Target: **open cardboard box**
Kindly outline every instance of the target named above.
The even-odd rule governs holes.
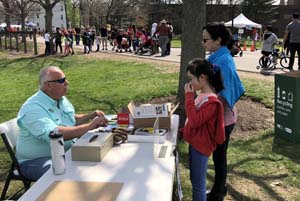
[[[152,117],[148,115],[144,117],[140,116],[140,117],[135,116],[136,112],[135,110],[139,107],[143,107],[143,105],[137,105],[133,102],[130,102],[127,107],[129,107],[128,108],[133,120],[133,125],[135,129],[140,128],[149,128],[153,127],[154,124],[156,119],[156,116],[152,116]],[[173,113],[174,113],[178,106],[178,104],[174,107],[172,109],[172,104],[170,103],[165,103],[160,105],[168,106],[166,107],[167,111],[167,116],[165,116],[159,117],[159,127],[162,128],[166,129],[170,129],[171,121],[171,117]],[[154,105],[158,105],[160,104],[156,104]],[[148,103],[147,106],[149,105]]]

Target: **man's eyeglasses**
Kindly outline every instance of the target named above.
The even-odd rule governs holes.
[[[56,80],[46,81],[49,82],[55,82],[61,84],[65,83],[66,79],[66,77]]]
[[[213,40],[211,39],[203,39],[203,41],[202,39],[203,43],[205,43],[209,40]]]

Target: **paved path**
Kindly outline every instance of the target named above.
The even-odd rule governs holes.
[[[267,75],[272,75],[278,73],[284,73],[289,71],[287,70],[279,67],[275,70],[263,71],[257,69],[258,63],[258,61],[261,56],[260,50],[254,52],[250,52],[249,50],[243,52],[243,56],[242,57],[236,56],[234,58],[238,72],[239,71],[255,73],[259,73]],[[109,51],[103,51],[104,53],[119,54],[134,57],[140,57],[150,59],[167,61],[176,63],[180,63],[181,49],[179,48],[172,48],[171,50],[171,54],[167,56],[163,57],[162,57],[158,54],[150,56],[146,56],[136,55],[132,53],[117,53],[113,51],[111,51],[112,47],[108,46]],[[83,46],[82,44],[78,46],[74,45],[74,49],[79,49],[83,51]],[[44,41],[43,37],[38,37],[37,40],[38,42],[43,43]],[[99,52],[92,52],[92,54],[101,54],[102,50]],[[94,46],[92,50],[96,50],[96,46]],[[297,63],[296,59],[294,63]],[[296,69],[295,65],[293,69]]]

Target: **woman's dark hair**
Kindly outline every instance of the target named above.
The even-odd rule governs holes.
[[[204,26],[202,30],[206,30],[210,35],[213,40],[217,40],[220,36],[221,40],[221,45],[223,46],[227,46],[228,42],[230,41],[232,37],[230,33],[223,23],[217,22],[213,22],[215,23],[210,23],[205,26]]]
[[[195,58],[189,62],[186,72],[190,72],[193,76],[194,75],[198,80],[201,74],[202,74],[207,76],[209,84],[214,87],[214,88],[216,92],[217,93],[224,89],[223,81],[220,69],[217,67],[213,65],[208,61],[204,59],[199,58]]]

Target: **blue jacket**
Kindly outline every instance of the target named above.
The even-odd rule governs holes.
[[[224,89],[218,94],[225,99],[231,109],[234,105],[245,92],[245,90],[243,85],[237,73],[235,64],[229,50],[224,46],[223,46],[211,55],[209,56],[208,61],[220,68],[223,78]]]

